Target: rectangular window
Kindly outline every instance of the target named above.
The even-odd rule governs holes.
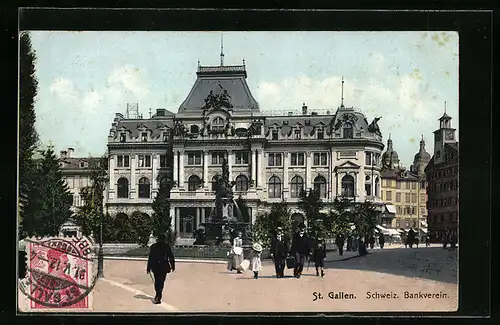
[[[397,189],[401,189],[401,182],[400,182],[396,180],[396,187]]]
[[[371,189],[371,184],[365,184],[365,191],[367,196],[371,196],[372,195],[371,191],[372,187]]]
[[[163,132],[163,142],[167,142],[168,141],[169,133],[167,132]]]
[[[313,156],[313,165],[318,166],[323,166],[327,165],[327,153],[314,153]]]
[[[272,130],[272,140],[278,140],[279,135],[278,134],[278,130]]]
[[[370,152],[365,152],[365,165],[371,166],[372,164],[372,153]]]
[[[269,153],[268,156],[268,166],[282,166],[282,154],[280,153]]]
[[[405,203],[410,203],[410,193],[405,193]]]
[[[291,166],[303,166],[304,164],[304,153],[291,153]]]
[[[138,167],[141,168],[146,168],[151,167],[151,155],[138,155]]]
[[[317,133],[317,139],[324,139],[324,131],[322,130],[318,130]]]
[[[390,191],[386,191],[386,200],[388,201],[392,201],[392,192]]]
[[[396,202],[401,202],[401,193],[396,193]]]
[[[147,134],[148,133],[144,132],[142,133],[141,134],[141,141],[143,142],[147,142]]]
[[[402,207],[401,206],[397,206],[397,211],[398,215],[401,215],[402,213]]]
[[[415,215],[415,208],[413,205],[411,208],[411,215]]]
[[[201,165],[201,152],[197,151],[192,151],[187,153],[188,159],[188,165]]]
[[[222,164],[225,157],[225,152],[212,152],[211,157],[212,155],[212,165],[220,165]]]
[[[411,198],[412,203],[417,203],[417,195],[416,193],[412,193]]]
[[[239,152],[235,152],[235,164],[248,164],[249,162],[249,153],[246,151],[237,151]]]
[[[126,142],[126,133],[120,133],[120,142]]]
[[[128,155],[117,155],[117,167],[121,168],[123,167],[128,168],[130,165],[130,159]]]
[[[411,184],[411,188],[414,189],[416,189],[417,183],[416,182],[412,182]]]
[[[301,137],[301,130],[295,130],[294,133],[294,139],[300,139]]]
[[[165,155],[160,155],[160,167],[163,168],[167,167],[167,156]]]

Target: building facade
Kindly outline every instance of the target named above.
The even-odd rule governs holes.
[[[439,129],[434,132],[434,154],[429,163],[425,169],[426,178],[428,183],[428,200],[427,202],[429,231],[432,242],[440,242],[446,233],[451,233],[457,235],[458,227],[459,192],[458,187],[459,163],[458,142],[455,137],[455,130],[451,124],[452,118],[445,113],[439,120]]]
[[[287,200],[292,210],[292,220],[296,222],[304,221],[304,217],[297,205],[302,190],[317,189],[327,204],[341,195],[355,201],[370,200],[380,205],[380,185],[381,153],[383,149],[382,136],[375,119],[370,125],[362,113],[342,103],[334,114],[322,114],[312,111],[304,104],[299,114],[289,113],[284,116],[271,116],[261,111],[246,82],[247,75],[246,66],[221,66],[198,66],[197,77],[191,90],[175,114],[165,109],[157,109],[156,114],[145,120],[138,114],[133,118],[117,113],[111,127],[108,139],[109,167],[109,186],[107,196],[107,208],[111,216],[128,215],[137,210],[148,214],[152,213],[151,203],[154,197],[167,186],[160,181],[159,175],[170,173],[175,185],[170,193],[172,225],[181,238],[192,238],[192,232],[208,220],[214,205],[214,178],[220,173],[223,159],[228,161],[230,178],[234,183],[235,197],[241,196],[246,200],[253,224],[257,215],[268,211],[272,203]]]
[[[408,231],[410,227],[420,230],[421,235],[427,234],[427,211],[426,207],[427,195],[427,183],[423,171],[431,156],[425,150],[425,142],[422,137],[419,152],[415,155],[413,164],[409,171],[402,167],[399,161],[399,157],[393,146],[393,140],[389,138],[387,144],[387,151],[382,155],[383,165],[381,173],[382,183],[382,199],[390,209],[394,212],[395,216],[390,227]]]

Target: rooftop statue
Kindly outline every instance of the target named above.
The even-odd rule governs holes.
[[[368,131],[372,133],[377,133],[375,134],[381,135],[381,132],[377,122],[381,119],[381,117],[377,117],[372,121],[368,127]]]
[[[229,94],[226,89],[224,89],[219,83],[219,87],[223,90],[222,93],[218,94],[214,94],[214,90],[211,90],[209,94],[204,100],[205,104],[202,108],[204,110],[210,109],[229,108],[233,108],[233,106],[230,102],[230,100],[231,96]]]

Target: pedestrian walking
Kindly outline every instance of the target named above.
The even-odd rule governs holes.
[[[288,253],[288,249],[287,244],[284,237],[283,229],[278,226],[275,237],[272,238],[271,243],[271,256],[273,259],[275,265],[276,277],[279,278],[284,278],[284,272],[286,260]]]
[[[343,251],[345,239],[343,234],[338,234],[335,241],[339,251],[339,256],[343,256]]]
[[[372,234],[369,239],[370,250],[371,249],[373,249],[375,244],[375,238]]]
[[[425,243],[426,247],[429,247],[430,245],[430,238],[431,237],[427,236],[425,238]]]
[[[236,236],[233,241],[232,254],[232,269],[236,269],[238,274],[242,273],[241,270],[241,264],[243,261],[243,251],[242,244],[243,246],[242,232],[238,232]]]
[[[175,259],[172,250],[170,246],[166,241],[166,237],[164,234],[160,234],[156,243],[151,246],[147,266],[147,273],[153,272],[154,276],[154,283],[156,295],[155,294],[154,303],[160,305],[162,297],[162,292],[164,287],[164,283],[166,279],[168,273],[175,271]]]
[[[295,260],[294,277],[299,278],[301,277],[306,258],[310,256],[311,250],[311,244],[310,239],[305,232],[305,224],[301,223],[298,228],[298,232],[295,235],[292,242],[291,253],[295,256]]]
[[[320,270],[321,272],[321,277],[324,277],[324,261],[326,258],[326,244],[323,238],[319,238],[316,240],[316,244],[314,248],[313,255],[313,259],[315,263],[316,273],[317,276],[320,276]]]
[[[250,261],[250,269],[253,271],[254,275],[254,279],[258,279],[259,275],[259,271],[260,271],[262,267],[261,262],[261,257],[262,249],[263,249],[261,245],[255,242],[252,246],[252,252],[250,252],[249,257],[248,257]]]
[[[407,240],[408,242],[408,246],[409,244],[410,248],[412,248],[414,243],[415,243],[415,233],[412,227],[411,226],[409,231],[408,232]]]
[[[381,233],[378,238],[380,248],[383,249],[384,247],[385,242],[385,238],[383,234]]]

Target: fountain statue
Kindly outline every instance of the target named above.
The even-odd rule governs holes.
[[[242,214],[234,198],[234,194],[232,189],[235,185],[235,181],[230,181],[228,161],[225,157],[222,164],[222,174],[215,177],[215,204],[210,215],[210,221],[202,224],[205,231],[205,237],[206,241],[215,243],[224,246],[231,246],[234,235],[239,231],[243,231],[247,225],[242,221]]]

